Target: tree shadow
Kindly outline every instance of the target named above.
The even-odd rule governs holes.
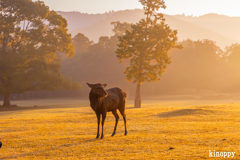
[[[196,115],[207,115],[215,113],[216,112],[211,110],[195,109],[180,109],[182,110],[177,110],[168,112],[164,112],[157,115],[158,117],[163,118],[179,117],[181,116]]]

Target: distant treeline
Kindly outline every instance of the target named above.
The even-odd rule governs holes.
[[[188,39],[178,43],[184,47],[181,50],[177,49],[172,50],[169,54],[171,58],[172,62],[168,67],[166,73],[163,74],[161,81],[152,83],[144,83],[142,87],[142,95],[152,97],[166,94],[170,94],[175,91],[180,91],[189,88],[193,89],[197,92],[202,89],[205,90],[211,90],[223,92],[240,92],[240,65],[239,61],[240,57],[240,45],[236,44],[226,47],[224,51],[212,41],[207,39],[195,41]],[[121,64],[118,63],[115,52],[117,48],[118,39],[117,36],[108,37],[104,36],[100,37],[98,43],[94,43],[81,33],[79,33],[72,39],[75,46],[75,55],[73,58],[69,59],[62,57],[61,68],[62,73],[67,77],[71,77],[73,81],[81,82],[82,90],[80,91],[64,91],[58,90],[53,92],[45,91],[29,92],[25,94],[17,95],[12,95],[10,99],[25,99],[48,98],[88,98],[89,89],[86,85],[86,82],[95,83],[99,82],[108,84],[107,88],[117,86],[122,88],[127,93],[129,97],[133,97],[136,86],[131,82],[126,82],[126,77],[124,73],[127,63]]]
[[[236,92],[240,91],[240,65],[239,61],[240,55],[240,44],[234,44],[226,48],[224,51],[212,41],[207,39],[195,41],[188,39],[178,43],[183,45],[183,50],[175,49],[169,53],[172,61],[167,70],[163,75],[161,81],[156,83],[143,83],[142,94],[146,96],[155,96],[163,94],[171,94],[172,91],[181,90],[188,88],[195,89],[197,93],[200,89],[209,90],[213,90],[223,92]],[[118,41],[117,36],[108,37],[104,36],[100,37],[98,43],[94,43],[82,34],[78,34],[73,39],[75,46],[75,51],[76,53],[74,57],[70,59],[64,59],[62,63],[62,72],[65,76],[70,77],[75,81],[77,81],[81,83],[83,87],[81,93],[88,95],[89,89],[85,84],[86,82],[95,83],[99,82],[108,84],[108,87],[118,86],[122,88],[131,96],[133,96],[135,92],[135,85],[126,81],[126,77],[124,74],[125,69],[128,64],[119,64],[117,60],[115,52],[117,48]]]

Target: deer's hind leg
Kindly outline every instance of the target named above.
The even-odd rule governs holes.
[[[124,103],[122,108],[119,109],[120,112],[123,117],[125,128],[125,134],[123,135],[127,135],[126,121],[125,107],[125,103]]]
[[[115,117],[116,120],[114,130],[112,134],[112,136],[114,136],[116,132],[117,125],[118,123],[119,117],[117,113],[117,110],[113,110],[112,112]]]

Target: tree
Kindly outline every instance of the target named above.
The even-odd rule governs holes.
[[[74,55],[74,58],[64,60],[62,63],[62,73],[68,77],[70,77],[75,81],[82,83],[91,82],[95,83],[96,82],[102,82],[110,84],[114,87],[115,86],[126,86],[126,82],[124,81],[125,77],[124,73],[124,67],[119,64],[115,53],[117,46],[118,41],[115,36],[108,37],[104,36],[99,37],[98,43],[95,43],[89,46],[87,51],[83,53]],[[89,88],[83,87],[81,91],[84,94],[89,92]],[[78,49],[74,52],[78,53]],[[121,82],[125,82],[124,84]]]
[[[82,33],[78,33],[78,34],[74,36],[73,41],[73,43],[75,47],[75,52],[78,53],[83,53],[87,51],[88,50],[88,46],[89,48],[93,43],[93,41],[90,41],[88,37],[87,37],[83,34]]]
[[[177,37],[177,30],[171,30],[169,26],[165,23],[165,19],[163,18],[163,14],[154,12],[162,8],[166,8],[164,0],[139,0],[143,6],[144,12],[146,18],[142,19],[137,23],[131,25],[131,31],[127,30],[125,34],[119,37],[119,42],[117,52],[116,50],[117,57],[120,63],[126,60],[130,63],[125,72],[128,81],[132,81],[137,84],[136,94],[135,99],[135,107],[140,109],[141,105],[141,98],[140,91],[142,83],[146,81],[150,82],[153,81],[159,81],[162,74],[171,62],[170,58],[167,53],[173,48],[182,48],[176,45]]]
[[[178,89],[195,88],[197,92],[201,89],[208,89],[213,90],[218,88],[219,84],[223,79],[223,74],[226,69],[224,61],[223,57],[223,52],[219,46],[217,46],[215,42],[206,39],[202,40],[193,41],[189,39],[181,42],[183,49],[181,50],[175,49],[168,54],[171,56],[172,63],[168,70],[168,76],[170,73],[171,77],[167,82],[171,83],[173,88]]]
[[[226,52],[226,56],[228,63],[232,65],[234,67],[239,69],[240,67],[240,62],[239,64],[240,56],[240,44],[236,44],[238,43],[234,44],[230,45],[232,46],[228,46],[225,48]]]
[[[232,74],[232,80],[231,84],[233,85],[235,89],[239,89],[240,87],[239,85],[240,81],[240,72],[239,74],[240,64],[239,62],[240,58],[240,44],[236,44],[238,43],[234,44],[230,45],[232,46],[227,46],[225,49],[225,57],[231,70],[232,71],[228,72]]]
[[[52,11],[40,1],[33,2],[30,0],[1,0],[0,3],[0,65],[1,72],[0,73],[0,93],[4,95],[4,101],[3,106],[11,106],[10,102],[9,95],[13,93],[21,93],[29,91],[44,90],[54,90],[59,88],[62,86],[73,86],[79,88],[80,86],[75,83],[70,85],[69,83],[72,83],[70,79],[66,79],[60,72],[60,58],[56,53],[61,52],[65,53],[67,57],[72,57],[74,54],[74,47],[72,43],[71,35],[67,33],[67,22],[63,17]]]
[[[120,23],[122,22],[117,21],[115,22],[111,22],[111,26],[112,24],[114,26],[113,31],[115,34],[115,36],[123,36],[125,34],[126,30],[131,31],[131,24],[126,22]]]

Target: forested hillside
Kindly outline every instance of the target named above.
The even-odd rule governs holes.
[[[236,50],[237,46],[227,51],[224,48],[238,42],[227,32],[220,30],[214,30],[214,23],[219,24],[222,18],[224,22],[235,19],[234,18],[218,15],[213,15],[209,14],[201,17],[195,17],[180,15],[171,16],[165,15],[166,22],[172,28],[178,30],[179,43],[183,45],[183,50],[175,49],[169,53],[171,57],[172,61],[167,70],[163,75],[161,81],[157,83],[147,83],[143,85],[143,95],[152,97],[165,94],[179,94],[186,93],[197,94],[204,90],[220,92],[237,92],[240,88],[237,87],[239,82],[240,74],[236,71],[237,67],[233,67],[228,58],[230,53],[237,54]],[[98,82],[107,83],[109,87],[119,86],[123,88],[130,96],[134,94],[135,90],[135,85],[126,81],[126,77],[124,74],[125,69],[128,64],[119,64],[117,60],[115,52],[117,48],[117,39],[114,35],[112,22],[116,21],[132,23],[136,23],[143,15],[143,10],[128,10],[124,11],[113,12],[104,14],[106,17],[96,22],[94,22],[87,27],[79,27],[80,29],[71,32],[75,35],[80,33],[86,40],[77,39],[76,35],[74,39],[76,54],[72,59],[67,59],[62,62],[62,71],[66,76],[70,76],[72,79],[81,83],[83,87],[81,93],[88,93],[88,87],[84,85],[87,82],[94,83]],[[229,21],[229,28],[225,26],[229,31],[231,24],[238,22]]]
[[[240,17],[231,17],[213,14],[203,15],[205,16],[196,17],[181,15],[165,15],[166,21],[172,28],[178,30],[178,36],[180,41],[188,38],[194,40],[204,39],[208,39],[213,41],[222,48],[225,48],[226,45],[230,45],[234,43],[240,42],[240,38],[238,29],[240,26]],[[143,17],[143,11],[139,9],[135,10],[127,10],[94,15],[92,14],[87,14],[76,12],[57,12],[68,20],[69,27],[69,31],[73,36],[78,33],[82,33],[88,37],[95,42],[97,42],[100,36],[113,36],[111,22],[116,21],[132,23],[136,23],[136,22]]]
[[[167,94],[173,94],[177,91],[183,92],[187,90],[189,91],[185,94],[197,94],[204,90],[222,92],[237,92],[240,88],[237,87],[240,79],[240,75],[236,69],[240,69],[236,61],[231,60],[229,54],[233,56],[237,56],[239,45],[233,46],[224,51],[211,40],[202,40],[194,41],[189,39],[178,43],[183,45],[183,50],[175,49],[169,53],[171,57],[172,62],[165,73],[164,73],[160,82],[146,83],[143,85],[142,92],[143,96],[150,96],[152,97]],[[63,60],[62,69],[63,74],[82,84],[83,88],[81,92],[86,94],[87,97],[89,89],[85,84],[87,82],[94,83],[98,82],[107,83],[109,88],[117,86],[123,88],[131,98],[135,91],[135,85],[131,82],[127,82],[124,73],[127,63],[121,64],[118,63],[115,52],[116,51],[118,42],[116,36],[108,37],[104,36],[99,39],[98,43],[94,43],[82,34],[79,34],[74,37],[74,41],[76,52],[75,58]],[[82,44],[86,44],[87,48],[84,51],[76,46],[82,46]]]
[[[235,59],[238,59],[239,51],[239,44],[231,45],[238,42],[238,36],[234,36],[234,32],[238,35],[237,26],[239,25],[237,16],[234,18],[225,16],[208,14],[200,17],[195,17],[180,15],[165,15],[166,23],[173,29],[178,30],[179,44],[183,45],[183,50],[175,49],[169,53],[172,62],[169,66],[159,82],[149,83],[144,84],[142,90],[142,95],[151,97],[169,94],[198,94],[204,91],[227,93],[240,92],[240,72],[239,74],[240,67]],[[128,64],[119,64],[117,60],[115,52],[117,48],[118,39],[113,30],[112,22],[118,21],[122,22],[135,23],[141,19],[143,15],[143,10],[124,10],[126,11],[111,12],[103,14],[92,15],[76,12],[57,12],[68,20],[68,29],[72,34],[75,47],[75,56],[70,59],[66,59],[61,53],[61,71],[67,77],[71,77],[73,81],[81,82],[82,90],[79,92],[74,91],[36,92],[31,92],[21,95],[12,95],[12,97],[22,98],[67,97],[78,97],[87,98],[89,90],[85,82],[95,83],[100,82],[108,84],[107,88],[117,86],[122,88],[131,97],[134,95],[136,86],[131,82],[126,81],[125,69]],[[220,29],[215,29],[218,24]],[[225,46],[231,46],[225,50]]]
[[[174,17],[180,20],[183,20],[190,23],[209,29],[226,37],[230,39],[237,40],[239,43],[240,39],[240,32],[238,31],[240,27],[240,17],[229,17],[224,15],[212,14],[208,14],[199,17],[195,17],[182,15],[175,15]]]

